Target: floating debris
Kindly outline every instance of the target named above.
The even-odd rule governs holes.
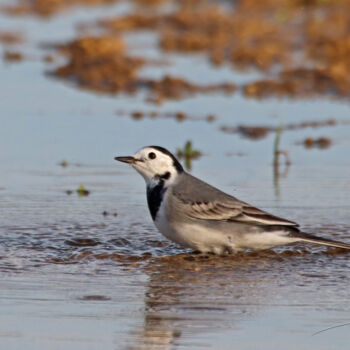
[[[167,118],[174,119],[178,121],[190,120],[194,121],[195,120],[204,120],[210,122],[216,121],[216,117],[214,115],[210,115],[203,117],[198,116],[190,115],[184,112],[168,112],[150,111],[146,112],[140,111],[128,112],[122,111],[118,111],[116,114],[120,116],[129,115],[131,115],[132,118],[136,120],[140,120],[144,118],[156,119],[157,118]]]
[[[261,139],[267,136],[271,132],[277,132],[279,128],[274,126],[252,126],[240,125],[235,127],[229,126],[223,126],[219,129],[225,133],[234,134],[240,134],[245,137],[255,140]],[[332,119],[322,121],[307,121],[299,123],[294,123],[286,124],[283,128],[284,131],[289,131],[302,129],[307,128],[312,128],[327,127],[339,125],[347,125],[350,123],[347,121],[339,121]]]
[[[216,119],[215,115],[208,115],[206,119],[207,119],[208,122],[212,122],[216,120]]]
[[[64,192],[68,195],[70,195],[74,192],[71,190],[67,190]]]
[[[79,299],[79,300],[86,301],[107,301],[111,300],[111,298],[103,295],[85,295],[80,298]]]
[[[49,54],[50,55],[46,55],[43,57],[43,61],[47,63],[53,63],[55,61],[55,57],[54,56]]]
[[[88,196],[90,193],[90,191],[86,189],[83,185],[80,185],[76,191],[79,197]]]
[[[131,114],[133,119],[138,120],[143,119],[145,115],[143,114],[145,113],[139,112],[134,112]],[[153,118],[153,115],[152,116]]]
[[[66,160],[61,161],[59,164],[61,167],[67,167],[68,165],[68,161]]]
[[[24,38],[23,34],[19,32],[5,31],[0,31],[0,43],[7,45],[13,45],[20,44],[24,42]]]
[[[255,126],[252,127],[244,126],[241,125],[237,127],[237,132],[243,136],[253,140],[258,140],[266,137],[269,131],[270,130],[266,127],[261,127]]]
[[[235,133],[239,134],[244,137],[254,140],[257,140],[265,138],[268,134],[270,132],[275,130],[275,128],[274,127],[262,126],[254,126],[238,125],[237,127],[221,126],[220,130],[226,133],[235,134]]]
[[[325,149],[330,147],[332,143],[332,141],[331,139],[326,137],[314,138],[308,137],[310,138],[306,138],[302,143],[303,144],[305,148],[309,149],[314,148]]]
[[[23,54],[19,52],[11,51],[5,51],[3,55],[3,57],[4,61],[11,62],[19,62],[23,60]]]
[[[111,213],[107,211],[103,211],[102,214],[103,216],[107,216],[111,215],[115,217],[119,216],[118,215],[118,213],[117,212]]]
[[[288,124],[283,128],[286,130],[291,130],[309,128],[313,128],[326,127],[340,125],[338,124],[345,125],[350,123],[347,121],[338,121],[334,119],[327,119],[329,120],[321,121],[307,121],[295,124]]]
[[[89,238],[75,238],[73,239],[65,240],[65,244],[76,247],[77,247],[96,246],[100,244],[100,242],[98,240]]]

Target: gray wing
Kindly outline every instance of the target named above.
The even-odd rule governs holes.
[[[297,223],[272,215],[255,207],[249,205],[243,202],[237,200],[237,201],[232,200],[231,202],[228,201],[223,203],[215,201],[209,202],[197,202],[189,204],[186,204],[186,212],[189,217],[208,220],[220,220],[233,221],[250,224],[263,225],[279,225],[298,226]]]
[[[250,224],[261,225],[275,225],[298,226],[297,223],[272,215],[264,211],[252,206],[229,195],[188,174],[184,174],[184,179],[172,190],[175,197],[182,209],[182,213],[191,218],[204,220],[231,221]]]

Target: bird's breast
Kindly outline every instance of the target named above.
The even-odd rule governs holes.
[[[171,191],[164,191],[163,194],[162,199],[159,203],[159,206],[153,220],[155,225],[160,232],[167,238],[180,244],[185,245],[183,239],[179,230],[181,231],[181,220],[178,220],[177,213],[173,211],[170,203],[169,202],[169,196],[171,196]]]

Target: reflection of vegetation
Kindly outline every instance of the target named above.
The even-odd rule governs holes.
[[[274,177],[274,182],[275,192],[276,196],[279,196],[279,178],[281,177],[285,177],[287,176],[290,164],[290,161],[288,153],[279,149],[280,141],[283,129],[282,125],[280,125],[276,132],[275,140],[274,145],[274,158],[273,165],[274,173],[273,171]],[[281,174],[280,169],[280,163],[279,163],[281,154],[282,155],[283,155],[285,159],[285,167],[283,172]]]
[[[192,143],[191,141],[187,141],[183,149],[180,149],[180,147],[177,151],[177,157],[181,159],[184,159],[186,169],[190,171],[192,168],[192,160],[199,158],[201,156],[201,152],[193,148]]]

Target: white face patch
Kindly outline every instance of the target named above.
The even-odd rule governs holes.
[[[133,156],[135,158],[136,162],[131,165],[143,176],[143,177],[148,185],[152,187],[158,183],[161,178],[166,185],[173,182],[178,174],[178,172],[174,163],[174,159],[170,155],[166,154],[159,150],[155,148],[151,147],[144,147]]]

